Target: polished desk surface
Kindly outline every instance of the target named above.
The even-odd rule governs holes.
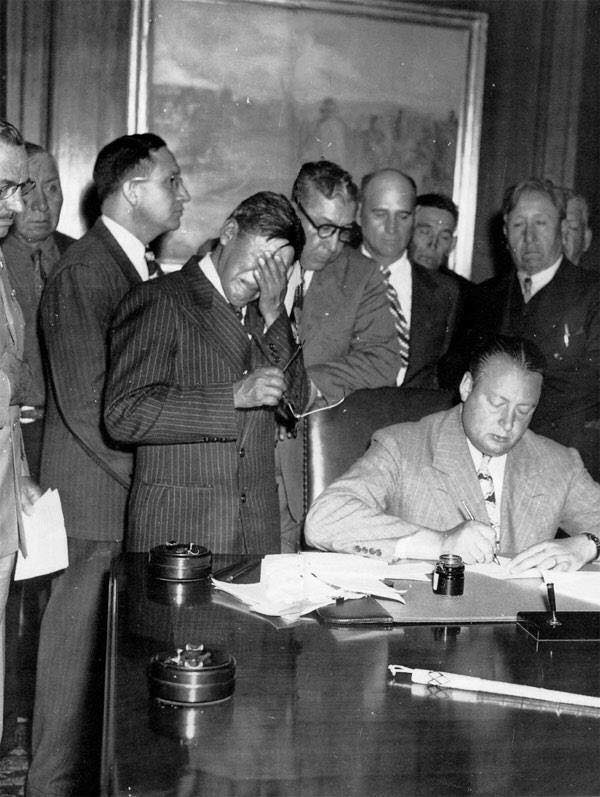
[[[109,635],[103,764],[103,793],[134,797],[219,795],[318,795],[322,797],[404,795],[600,795],[600,712],[521,704],[474,693],[433,693],[405,682],[391,683],[386,666],[392,663],[600,696],[600,647],[597,643],[559,644],[538,650],[513,623],[395,627],[390,631],[349,629],[331,630],[310,619],[280,630],[263,618],[223,605],[219,592],[181,604],[179,599],[153,595],[144,554],[127,555],[115,570],[112,586],[112,620]],[[148,696],[147,664],[154,653],[201,641],[234,655],[237,661],[235,694],[229,701],[203,707],[179,708],[153,703]],[[245,580],[258,580],[256,572]]]

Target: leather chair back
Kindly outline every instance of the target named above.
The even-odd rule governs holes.
[[[318,495],[334,480],[341,475],[366,451],[373,433],[380,428],[400,422],[416,421],[429,414],[452,407],[452,401],[449,392],[412,388],[386,387],[375,389],[363,389],[350,394],[340,406],[308,416],[305,428],[304,503],[307,510]]]

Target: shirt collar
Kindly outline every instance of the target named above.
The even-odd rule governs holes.
[[[385,267],[391,271],[393,271],[401,267],[410,267],[410,262],[407,253],[406,249],[401,256],[396,261],[392,262],[389,266]],[[374,261],[372,254],[368,251],[363,243],[361,246],[361,253],[369,259]]]
[[[199,263],[199,268],[217,291],[228,304],[229,302],[224,292],[220,278],[213,261],[210,253],[207,253]]]
[[[531,279],[531,294],[532,296],[548,284],[554,277],[562,261],[563,255],[561,254],[556,262],[547,268],[532,275],[530,275],[524,271],[520,270],[517,273],[520,284],[523,289],[524,279],[529,276]]]
[[[101,219],[109,231],[117,241],[144,281],[147,280],[149,275],[145,257],[146,246],[128,230],[113,219],[103,214],[102,213]],[[145,276],[143,272],[145,268]]]

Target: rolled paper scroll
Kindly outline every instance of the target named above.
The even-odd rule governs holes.
[[[445,672],[431,670],[408,668],[401,665],[389,665],[388,669],[394,676],[400,673],[411,673],[411,682],[425,685],[431,688],[448,689],[454,689],[512,696],[523,699],[538,700],[554,703],[562,703],[600,708],[600,697],[547,689],[525,685],[491,680]]]

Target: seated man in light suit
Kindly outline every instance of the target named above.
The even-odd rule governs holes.
[[[436,558],[442,553],[459,554],[468,563],[490,561],[496,551],[513,558],[511,568],[515,573],[534,566],[545,569],[574,570],[599,557],[600,541],[597,536],[600,519],[600,487],[586,472],[578,452],[527,430],[542,390],[543,356],[531,342],[499,335],[475,352],[460,385],[461,404],[447,411],[428,416],[417,423],[399,424],[377,432],[367,453],[345,474],[319,496],[308,513],[305,530],[307,542],[321,549],[379,556],[391,561],[401,558]],[[564,539],[554,539],[559,526],[571,536]],[[464,520],[471,513],[474,520]]]

